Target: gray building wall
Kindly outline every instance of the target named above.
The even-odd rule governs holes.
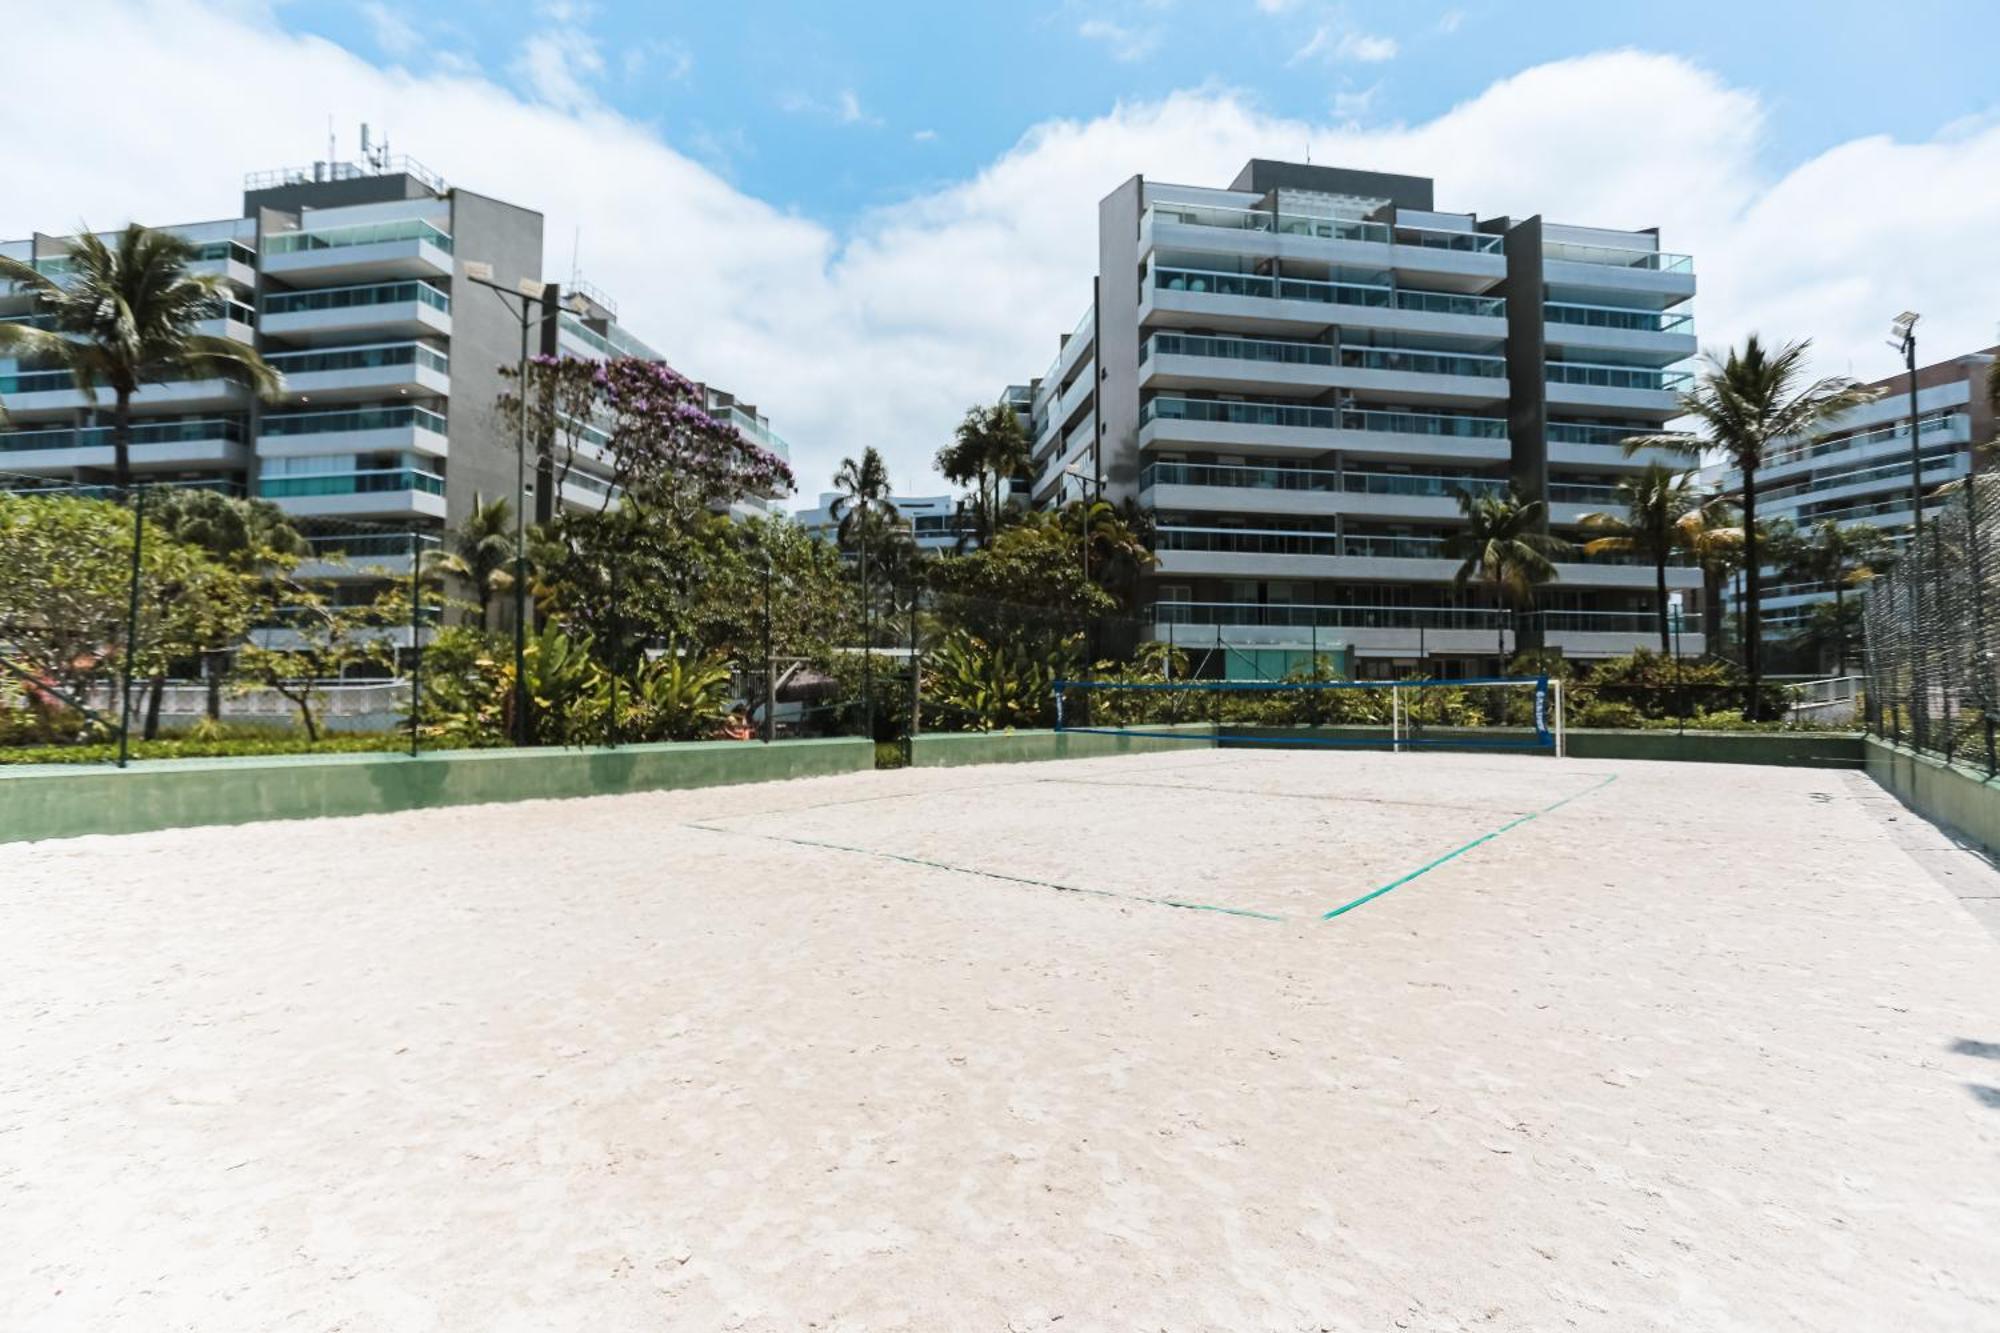
[[[467,279],[463,266],[469,260],[492,264],[492,280],[512,293],[519,279],[541,279],[543,220],[541,213],[458,188],[451,193],[454,272],[452,280],[451,427],[447,524],[458,525],[470,511],[476,494],[484,500],[514,495],[516,478],[516,428],[494,406],[504,384],[499,368],[517,364],[521,350],[520,297],[497,293]],[[530,352],[539,350],[536,330],[530,330]]]
[[[1137,497],[1139,473],[1138,307],[1139,293],[1138,237],[1143,203],[1143,177],[1133,176],[1100,202],[1096,377],[1097,442],[1103,469],[1105,498],[1114,505]]]

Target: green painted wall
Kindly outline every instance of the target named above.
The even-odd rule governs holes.
[[[1917,813],[1977,843],[1990,854],[2000,854],[2000,780],[1988,779],[1981,773],[1948,765],[1939,759],[1868,736],[1865,741],[1866,765],[1870,777]]]
[[[417,757],[389,754],[289,755],[256,758],[148,761],[126,769],[72,766],[0,767],[0,842],[266,820],[365,814],[422,808],[758,782],[873,769],[873,745],[865,739],[793,740],[769,745],[729,741],[627,746],[616,749],[514,749],[424,753]]]
[[[980,733],[940,733],[916,736],[913,740],[913,767],[948,767],[978,764],[1026,762],[1206,748],[1211,744],[1212,728],[1204,723],[1159,728],[1186,734],[1190,739],[1033,730]]]
[[[1567,753],[1574,758],[1661,760],[1857,769],[1866,766],[1861,735],[1840,733],[1693,731],[1597,731],[1571,730],[1567,735]]]

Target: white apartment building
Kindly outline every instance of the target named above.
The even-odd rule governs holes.
[[[230,294],[204,331],[255,345],[285,379],[281,400],[262,404],[231,378],[149,384],[136,395],[131,457],[136,480],[262,496],[298,518],[311,543],[372,571],[407,569],[408,550],[466,516],[475,501],[516,494],[516,432],[494,405],[503,385],[500,368],[516,364],[522,349],[521,284],[536,290],[527,338],[532,353],[664,359],[621,325],[612,300],[587,285],[546,282],[542,214],[447,184],[415,161],[378,154],[361,166],[341,161],[249,176],[240,217],[167,227],[196,246],[200,267],[226,277]],[[0,397],[10,418],[0,435],[0,483],[11,489],[101,489],[112,480],[108,396],[89,404],[67,375],[0,358]],[[546,520],[558,505],[597,508],[612,494],[606,458],[589,433],[558,497],[552,469],[530,479],[532,518]],[[704,386],[708,406],[762,446],[786,457],[788,449],[753,405]],[[40,234],[0,249],[59,277],[68,264],[64,239]],[[0,284],[0,319],[33,320],[32,293],[15,284]],[[471,281],[469,268],[507,290],[503,295]]]
[[[959,550],[961,527],[969,534],[970,522],[961,518],[958,499],[949,495],[920,497],[891,496],[889,502],[902,522],[909,526],[914,542],[920,550],[933,553],[950,553]],[[798,511],[794,520],[815,536],[829,542],[837,541],[839,521],[834,507],[841,498],[841,492],[821,492],[817,505]]]
[[[1495,668],[1504,616],[1476,594],[1457,594],[1443,543],[1460,518],[1456,495],[1514,489],[1543,502],[1553,531],[1573,537],[1584,514],[1612,507],[1616,482],[1650,460],[1622,454],[1625,437],[1662,430],[1689,375],[1677,366],[1695,352],[1690,258],[1663,251],[1657,234],[1438,210],[1427,178],[1253,159],[1225,190],[1131,178],[1099,203],[1099,264],[1091,302],[1031,392],[1036,504],[1055,504],[1093,488],[1114,502],[1133,497],[1154,517],[1157,556],[1144,632],[1191,647],[1224,644],[1226,660],[1274,676],[1312,652],[1351,652],[1360,673],[1483,673]],[[1651,567],[1581,554],[1563,561],[1521,636],[1588,659],[1656,642]],[[1674,568],[1670,587],[1693,595],[1699,571]],[[1682,637],[1688,654],[1704,650],[1698,621]]]
[[[1774,447],[1756,475],[1756,513],[1761,523],[1788,518],[1802,531],[1822,521],[1873,523],[1899,543],[1907,537],[1912,525],[1909,373],[1902,373],[1869,383],[1883,394],[1874,402],[1841,414],[1810,438],[1785,440]],[[1992,347],[1919,367],[1916,373],[1916,410],[1920,443],[1919,488],[1926,495],[1972,471],[1974,446],[1995,438],[1995,422],[1986,382],[2000,348]],[[1768,571],[1760,592],[1761,617],[1767,638],[1781,638],[1800,629],[1815,604],[1832,599],[1832,593],[1817,585],[1779,581],[1775,571]],[[1715,475],[1723,489],[1740,494],[1743,479],[1733,468],[1717,468]],[[1925,502],[1927,515],[1942,500]]]

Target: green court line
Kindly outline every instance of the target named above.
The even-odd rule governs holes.
[[[1496,838],[1513,828],[1551,812],[1583,796],[1599,790],[1617,779],[1615,773],[1586,789],[1563,798],[1546,807],[1520,816],[1485,834],[1468,842],[1364,895],[1322,914],[1321,920],[1330,920],[1367,903]]]
[[[745,830],[723,828],[695,821],[684,826],[711,832],[737,835],[800,846],[839,851],[966,875],[1090,896],[1193,911],[1199,911],[1278,922],[1290,919],[1281,915],[1246,909],[1084,887],[939,862],[917,857],[834,843]]]

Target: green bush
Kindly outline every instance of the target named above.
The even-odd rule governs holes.
[[[303,733],[278,733],[267,735],[234,735],[211,739],[172,737],[150,741],[134,740],[130,752],[133,759],[162,759],[374,752],[391,752],[408,747],[407,731],[324,734],[317,743],[309,742]],[[118,748],[115,741],[85,744],[23,746],[0,749],[0,764],[102,764],[115,762]]]

